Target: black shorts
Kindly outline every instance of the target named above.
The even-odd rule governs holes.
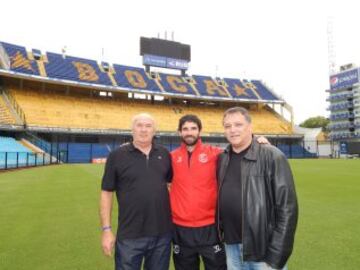
[[[196,270],[200,269],[200,257],[202,260],[206,270],[226,270],[226,259],[224,245],[219,242],[215,225],[193,228],[179,226],[175,226],[173,241],[173,259],[176,270]]]

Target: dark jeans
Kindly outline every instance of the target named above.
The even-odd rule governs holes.
[[[144,269],[149,270],[169,270],[169,265],[171,250],[171,233],[165,235],[154,237],[145,237],[133,239],[117,240],[115,248],[115,270],[140,270],[144,258]]]

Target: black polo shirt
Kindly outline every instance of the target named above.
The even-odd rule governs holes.
[[[150,152],[148,156],[139,150],[132,144],[124,145],[110,153],[106,163],[104,175],[102,181],[102,190],[107,191],[116,191],[116,194],[119,208],[118,217],[118,228],[117,235],[118,239],[126,239],[160,235],[171,231],[171,224],[170,205],[167,184],[172,178],[171,160],[170,155],[166,148],[153,144]]]

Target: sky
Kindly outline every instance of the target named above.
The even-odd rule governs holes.
[[[192,58],[188,74],[192,74],[247,79],[260,79],[277,94],[293,107],[295,120],[297,124],[312,116],[329,116],[326,99],[328,95],[325,90],[329,88],[328,21],[332,22],[332,43],[334,57],[331,58],[337,68],[341,65],[352,63],[360,65],[360,23],[358,13],[360,2],[355,0],[312,1],[308,0],[297,1],[217,0],[200,1],[190,0],[177,1],[165,0],[138,1],[104,0],[100,1],[66,0],[39,1],[41,0],[21,1],[13,0],[1,2],[1,11],[0,41],[25,46],[29,51],[33,48],[45,51],[61,53],[62,48],[66,46],[67,54],[102,61],[133,66],[142,66],[142,60],[139,54],[139,40],[141,36],[165,38],[165,31],[169,40],[173,31],[175,41],[191,45]]]

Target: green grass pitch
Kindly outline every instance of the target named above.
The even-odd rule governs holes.
[[[103,165],[65,165],[42,167],[4,173],[0,173],[0,270],[7,270],[71,270],[113,270],[113,260],[104,257],[101,252],[98,210],[98,203]],[[331,270],[360,269],[360,160],[291,160],[299,201],[299,220],[294,251],[289,263],[289,270]]]

